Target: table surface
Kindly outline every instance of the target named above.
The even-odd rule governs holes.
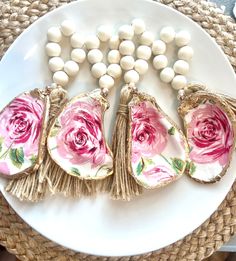
[[[217,3],[219,6],[224,5],[226,7],[225,12],[225,13],[230,15],[233,16],[233,8],[235,4],[236,0],[214,0],[213,2]],[[236,252],[236,236],[234,236],[230,241],[221,247],[220,251],[235,252]]]

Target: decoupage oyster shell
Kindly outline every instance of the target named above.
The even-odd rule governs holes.
[[[1,175],[7,178],[16,178],[23,174],[27,175],[38,168],[42,161],[46,136],[46,129],[48,120],[49,104],[49,97],[42,91],[35,89],[35,90],[21,94],[12,100],[0,113],[0,175]]]
[[[96,90],[88,94],[82,94],[73,98],[64,106],[55,119],[50,129],[47,141],[48,150],[52,159],[68,174],[82,179],[93,180],[102,179],[112,174],[112,169],[113,161],[112,154],[105,140],[103,129],[103,119],[105,110],[108,108],[108,103],[101,95],[100,90]]]
[[[190,148],[190,161],[189,161],[186,173],[192,178],[199,182],[206,183],[213,183],[220,180],[225,173],[230,163],[235,144],[235,135],[236,131],[235,116],[233,112],[225,101],[220,96],[203,91],[199,91],[189,95],[182,100],[180,105],[178,111],[183,120],[188,143]]]
[[[129,141],[128,155],[130,164],[129,169],[130,174],[132,175],[139,184],[148,189],[152,189],[166,185],[180,178],[184,172],[188,158],[188,148],[186,140],[183,134],[170,118],[164,113],[156,103],[154,98],[148,95],[140,93],[136,93],[129,104],[129,122],[128,143]]]

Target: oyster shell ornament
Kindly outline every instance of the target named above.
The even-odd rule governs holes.
[[[140,24],[144,25],[143,21],[139,21],[133,20],[132,26],[128,25],[122,26],[118,31],[121,42],[118,49],[123,53],[119,63],[124,71],[124,80],[126,84],[121,90],[120,99],[113,136],[113,143],[112,147],[114,155],[114,163],[112,180],[108,184],[106,190],[110,192],[113,198],[117,199],[128,200],[142,193],[142,188],[153,189],[164,186],[178,179],[184,173],[188,157],[188,148],[186,140],[183,134],[173,122],[160,108],[153,97],[139,92],[136,87],[141,75],[144,75],[148,69],[148,65],[147,61],[151,56],[151,50],[150,46],[153,41],[151,32],[145,33],[145,25],[140,29]],[[139,34],[136,52],[136,61],[132,56],[135,46],[131,47],[131,40],[135,34]],[[155,50],[163,47],[154,47]]]
[[[189,160],[186,172],[192,179],[202,183],[213,183],[220,180],[221,178],[226,172],[229,166],[235,146],[236,124],[235,114],[231,108],[225,96],[211,93],[205,91],[199,90],[183,97],[182,98],[178,110],[179,114],[183,119],[186,136],[190,149]],[[188,88],[199,87],[192,85]]]
[[[48,151],[54,163],[54,167],[49,168],[54,171],[48,173],[47,178],[50,184],[50,189],[53,193],[58,192],[62,192],[67,196],[73,196],[94,195],[100,190],[104,191],[105,185],[111,183],[109,178],[113,173],[113,155],[106,141],[103,129],[103,124],[104,114],[108,107],[107,95],[115,83],[115,79],[120,78],[122,71],[117,60],[117,47],[108,52],[108,66],[101,62],[103,58],[103,53],[99,50],[100,40],[104,42],[104,31],[98,28],[97,37],[92,37],[86,40],[85,45],[88,51],[87,59],[91,65],[91,72],[94,77],[98,79],[99,88],[85,94],[78,95],[65,104],[65,105],[59,112],[51,125],[47,141],[47,145]],[[111,50],[114,47],[110,46]]]
[[[178,48],[178,60],[173,63],[173,68],[169,67],[165,55],[166,48],[163,49],[162,55],[157,55],[158,47],[152,49],[154,56],[153,63],[154,67],[160,71],[160,80],[165,83],[170,83],[173,89],[178,90],[178,98],[180,102],[178,109],[179,114],[183,120],[185,132],[189,149],[189,160],[186,167],[185,172],[188,176],[198,182],[205,183],[213,183],[220,180],[227,170],[230,164],[235,145],[236,125],[235,119],[236,115],[236,100],[221,94],[217,94],[207,90],[205,86],[197,83],[188,83],[186,76],[189,70],[189,62],[193,56],[193,50],[189,43],[191,39],[191,35],[186,31],[175,32],[173,28],[165,27],[160,32],[160,38],[164,43],[171,42],[176,44]]]
[[[152,189],[164,186],[180,178],[185,170],[188,158],[188,146],[185,138],[181,130],[176,125],[161,109],[157,104],[154,98],[146,94],[140,93],[135,93],[129,104],[129,121],[130,121],[128,133],[128,156],[130,165],[129,168],[130,173],[140,185],[148,189]]]
[[[52,158],[67,174],[82,180],[97,180],[105,178],[112,174],[112,154],[105,140],[103,130],[103,119],[105,110],[108,108],[108,104],[98,89],[90,93],[74,97],[67,103],[66,103],[57,116],[51,126],[47,140],[48,150]]]
[[[24,175],[30,175],[30,173],[36,171],[42,162],[44,154],[44,147],[46,135],[46,127],[48,123],[49,101],[49,97],[42,91],[36,89],[33,91],[23,93],[12,100],[0,113],[0,173],[3,177],[10,178],[18,178]]]
[[[46,191],[45,184],[39,182],[40,177],[44,175],[45,159],[47,157],[46,142],[48,126],[54,114],[54,110],[64,102],[64,91],[59,87],[46,87],[45,90],[36,89],[32,91],[26,92],[21,94],[12,100],[0,113],[0,175],[10,180],[8,181],[5,190],[21,200],[33,201],[37,201],[45,196]]]

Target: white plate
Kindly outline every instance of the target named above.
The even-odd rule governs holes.
[[[226,195],[235,179],[236,173],[236,162],[235,157],[227,174],[220,183],[212,185],[201,185],[185,177],[173,184],[158,190],[150,191],[130,202],[112,201],[106,196],[99,196],[95,199],[89,199],[75,200],[57,196],[45,200],[37,204],[23,203],[8,195],[3,189],[5,182],[1,180],[1,189],[5,197],[18,214],[31,226],[46,237],[66,247],[79,251],[97,255],[120,256],[138,254],[158,249],[170,244],[184,237],[200,225],[215,211]],[[41,87],[50,83],[51,75],[47,67],[47,58],[44,53],[44,48],[47,30],[50,26],[59,25],[62,20],[67,19],[73,20],[81,32],[86,35],[95,33],[97,26],[106,23],[114,25],[117,29],[120,25],[130,22],[134,18],[139,17],[144,19],[148,28],[157,35],[161,28],[166,25],[172,25],[176,30],[183,29],[189,30],[192,35],[192,45],[195,51],[189,76],[190,80],[200,81],[206,84],[214,90],[224,92],[236,97],[236,79],[232,68],[221,50],[207,34],[196,24],[176,11],[151,1],[137,0],[121,0],[117,1],[101,0],[90,0],[88,1],[78,1],[60,8],[38,20],[23,33],[11,47],[2,60],[0,66],[0,86],[1,108],[5,105],[17,94],[36,87]],[[169,86],[160,82],[155,71],[152,68],[139,85],[141,89],[155,96],[161,107],[175,120],[180,124],[176,111],[176,95]],[[89,74],[88,65],[84,65],[79,75],[71,85],[69,91],[71,95],[95,88],[96,82]],[[117,104],[119,88],[111,94],[111,109],[106,113],[105,123],[107,136],[111,136]]]

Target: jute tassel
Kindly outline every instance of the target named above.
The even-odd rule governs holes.
[[[48,186],[46,178],[46,171],[48,171],[50,159],[46,147],[46,136],[44,142],[41,146],[44,152],[43,155],[43,160],[41,165],[36,170],[31,173],[27,173],[27,176],[22,177],[18,179],[12,180],[8,183],[5,190],[15,196],[21,200],[23,200],[35,202],[43,199],[48,190]],[[60,87],[56,87],[54,88],[48,88],[47,90],[49,94],[50,107],[48,124],[47,127],[47,133],[49,128],[50,122],[55,116],[57,112],[60,107],[66,100],[65,96],[66,92]]]
[[[48,170],[47,173],[46,178],[49,186],[50,192],[54,194],[57,193],[63,193],[66,197],[71,197],[92,196],[96,194],[96,181],[88,181],[79,179],[68,174],[63,170],[55,163],[50,159],[49,160]]]
[[[113,139],[112,148],[114,157],[113,166],[113,175],[104,180],[101,186],[103,192],[110,192],[113,199],[119,199],[128,201],[133,197],[142,194],[142,187],[136,183],[135,179],[131,176],[128,170],[129,162],[128,164],[127,151],[128,142],[127,137],[127,128],[128,124],[130,124],[128,120],[129,118],[128,104],[132,97],[132,86],[125,85],[121,91],[119,108],[117,114],[115,126],[113,135]]]

